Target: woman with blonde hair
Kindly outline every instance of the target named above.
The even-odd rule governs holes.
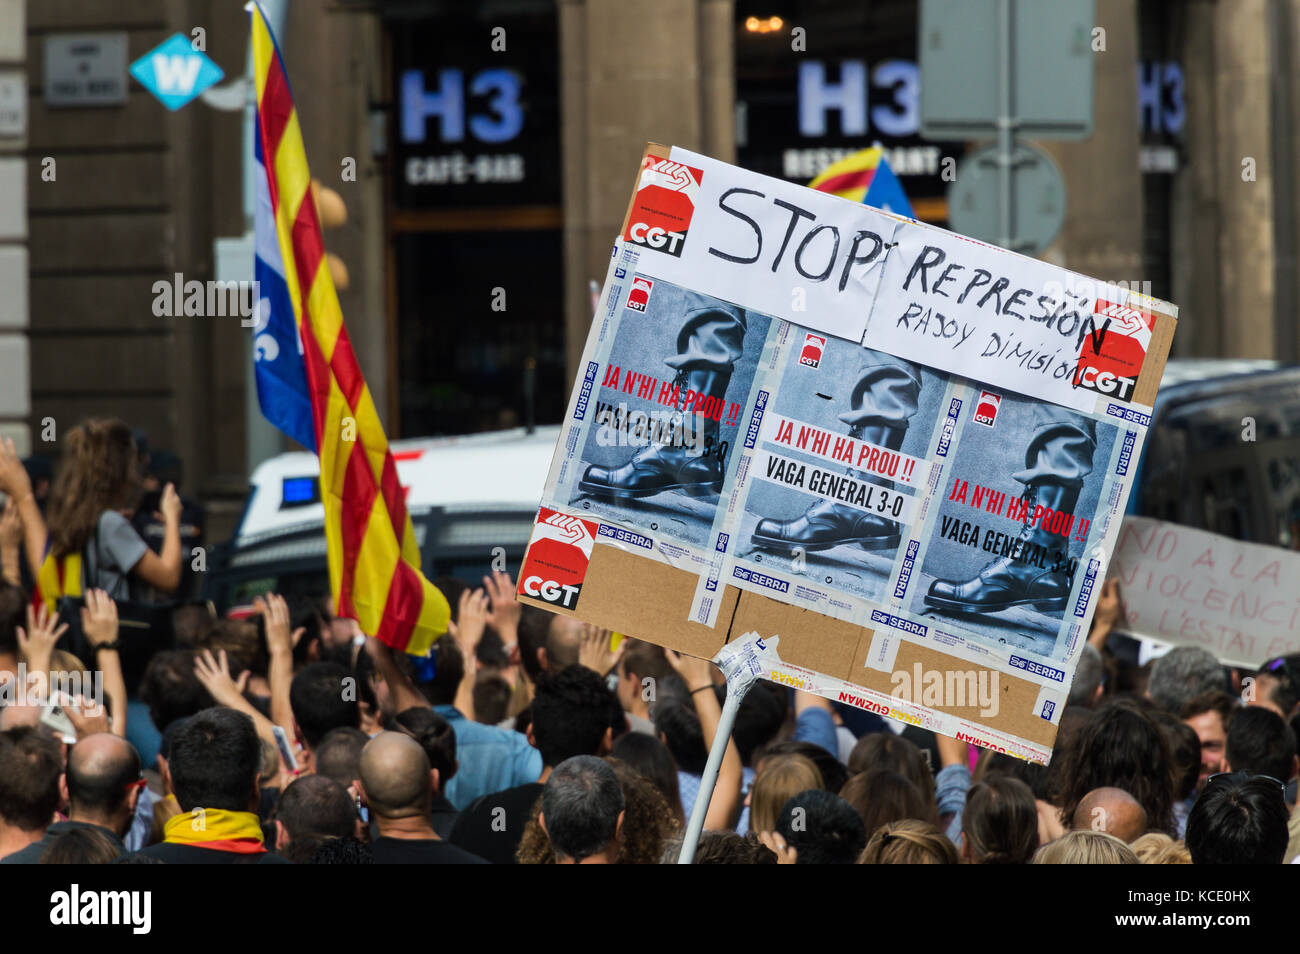
[[[1191,864],[1191,854],[1182,841],[1176,841],[1168,835],[1160,832],[1150,832],[1134,840],[1130,846],[1141,864]]]
[[[936,825],[912,818],[885,824],[878,828],[871,837],[859,860],[858,864],[959,864],[956,848]]]
[[[1132,849],[1120,839],[1107,833],[1088,830],[1075,830],[1038,849],[1032,860],[1032,864],[1140,864],[1139,859]]]
[[[782,807],[787,800],[802,791],[824,788],[824,781],[816,765],[803,755],[786,754],[766,759],[761,770],[755,777],[745,801],[750,807],[749,830],[757,833],[775,831]]]

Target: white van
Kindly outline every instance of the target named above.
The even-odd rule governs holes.
[[[454,576],[471,582],[489,572],[496,557],[502,556],[512,573],[516,571],[528,542],[559,433],[559,426],[536,428],[531,434],[522,428],[466,436],[393,441],[391,447],[422,558],[425,577]],[[260,464],[251,477],[252,488],[233,538],[212,552],[202,587],[203,597],[213,601],[220,613],[266,592],[317,597],[329,592],[323,506],[320,499],[318,459],[313,453],[285,453]]]

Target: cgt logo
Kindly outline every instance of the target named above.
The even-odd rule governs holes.
[[[676,257],[681,257],[681,244],[686,236],[684,232],[669,231],[659,226],[651,226],[644,222],[636,222],[629,226],[628,237],[631,242],[666,252]]]
[[[523,590],[525,594],[568,609],[574,609],[580,590],[580,585],[562,584],[552,580],[546,580],[539,576],[534,575],[526,578],[523,582]]]
[[[638,276],[633,279],[625,305],[627,309],[645,314],[654,283],[651,279]]]
[[[799,364],[808,367],[816,369],[820,365],[827,339],[823,337],[808,332],[799,359]]]
[[[994,427],[1002,399],[1001,395],[991,391],[983,390],[976,404],[972,419],[976,422],[990,428]]]
[[[1136,378],[1119,375],[1107,370],[1101,370],[1092,365],[1082,365],[1075,371],[1075,385],[1121,400],[1128,401],[1136,384]]]
[[[581,519],[558,512],[553,512],[541,522],[546,526],[554,529],[558,533],[552,534],[553,538],[576,544],[583,540],[591,535]]]
[[[648,156],[644,158],[633,207],[628,219],[628,227],[624,238],[630,243],[677,257],[682,257],[685,240],[699,195],[703,171],[670,160]]]

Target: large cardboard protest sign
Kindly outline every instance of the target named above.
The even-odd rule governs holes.
[[[648,147],[611,260],[518,586],[522,600],[706,658],[745,632],[781,637],[771,679],[1027,758],[1046,760],[1129,491],[1175,322],[1173,306],[917,222],[733,167],[680,148]]]
[[[1107,575],[1119,581],[1126,633],[1173,646],[1199,646],[1226,664],[1253,668],[1274,657],[1300,652],[1300,554],[1274,546],[1249,543],[1194,528],[1143,517],[1126,517]]]

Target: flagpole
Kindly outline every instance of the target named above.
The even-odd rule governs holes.
[[[774,647],[779,638],[773,637],[766,640],[751,632],[722,648],[714,659],[726,678],[727,691],[719,722],[687,827],[678,860],[678,864],[692,864],[715,787],[721,763],[730,739],[740,704],[764,671],[760,658]]]

